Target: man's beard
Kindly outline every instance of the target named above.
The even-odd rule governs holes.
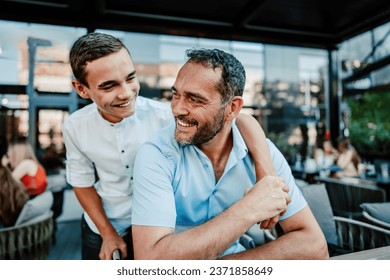
[[[197,128],[196,132],[192,136],[186,137],[181,135],[178,131],[177,125],[176,124],[175,138],[179,143],[184,145],[189,144],[197,145],[206,143],[211,140],[222,130],[224,123],[225,118],[224,115],[224,109],[226,108],[221,108],[216,115],[213,123],[209,122]],[[179,116],[175,118],[186,119]]]

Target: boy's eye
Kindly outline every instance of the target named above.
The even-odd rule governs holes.
[[[103,90],[108,90],[112,88],[112,86],[106,86],[101,88]]]

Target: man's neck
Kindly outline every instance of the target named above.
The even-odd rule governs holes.
[[[232,129],[231,124],[223,128],[213,139],[206,143],[202,144],[198,146],[201,151],[209,158],[213,166],[214,171],[217,182],[222,175],[226,166],[229,156],[233,146],[233,142]]]

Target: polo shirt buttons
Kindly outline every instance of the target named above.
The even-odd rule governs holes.
[[[127,164],[126,166],[127,170],[129,167]]]

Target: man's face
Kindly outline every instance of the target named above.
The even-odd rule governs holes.
[[[225,119],[225,106],[221,104],[221,94],[217,91],[216,86],[221,76],[221,69],[215,69],[207,68],[199,64],[191,63],[186,63],[181,69],[172,88],[173,96],[171,103],[172,111],[176,121],[175,139],[182,144],[194,144],[196,145],[205,143],[211,140],[223,127]]]
[[[117,52],[93,61],[87,64],[86,69],[87,76],[86,78],[89,88],[73,80],[73,85],[81,97],[92,99],[96,104],[103,118],[110,122],[115,123],[119,122],[124,118],[128,117],[134,114],[135,110],[135,102],[139,92],[140,87],[132,60],[125,48]]]

